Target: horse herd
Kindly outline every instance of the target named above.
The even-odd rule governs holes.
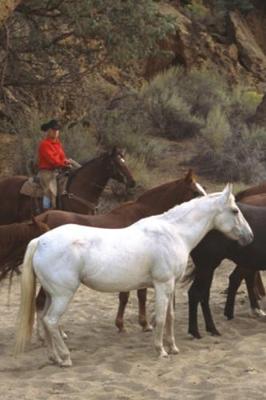
[[[24,257],[21,278],[21,298],[16,341],[16,353],[23,351],[32,334],[35,311],[37,311],[37,330],[39,335],[45,338],[50,360],[61,366],[68,366],[72,364],[69,351],[63,339],[65,334],[59,324],[61,318],[78,287],[82,283],[90,288],[104,292],[119,292],[119,305],[115,324],[121,332],[124,328],[124,314],[130,291],[137,290],[139,303],[139,322],[144,330],[152,330],[146,314],[146,303],[147,287],[155,288],[155,325],[154,344],[160,357],[178,353],[174,335],[174,293],[176,281],[193,280],[189,290],[189,333],[196,338],[201,338],[197,323],[197,309],[200,302],[207,331],[214,335],[219,335],[212,316],[209,304],[210,290],[214,272],[224,258],[231,260],[237,265],[230,277],[225,312],[227,319],[233,318],[235,296],[241,281],[245,279],[251,306],[254,313],[262,315],[256,291],[256,282],[261,283],[258,271],[266,268],[266,249],[264,244],[266,220],[266,184],[255,186],[240,193],[234,198],[229,183],[221,193],[208,194],[196,180],[191,170],[182,178],[161,185],[145,192],[134,201],[125,202],[108,213],[94,215],[92,207],[84,206],[92,203],[96,207],[99,198],[109,178],[113,178],[130,186],[134,186],[134,180],[121,153],[115,149],[85,164],[69,178],[66,196],[62,203],[64,210],[51,210],[39,215],[29,222],[25,221],[31,216],[31,200],[18,193],[25,177],[4,178],[0,182],[1,203],[0,222],[0,280],[17,270]],[[195,267],[192,274],[188,275],[186,265],[190,254]],[[35,300],[36,276],[41,288]],[[164,328],[166,347],[163,341]],[[262,283],[261,292],[265,295]],[[70,199],[69,193],[75,194]]]

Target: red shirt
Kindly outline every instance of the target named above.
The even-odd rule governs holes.
[[[51,170],[57,167],[60,167],[65,166],[67,160],[61,143],[59,140],[54,141],[53,139],[49,138],[44,138],[46,139],[42,140],[39,146],[38,153],[38,165],[39,169],[51,169]]]

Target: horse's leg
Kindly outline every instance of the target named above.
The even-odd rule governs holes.
[[[213,269],[209,269],[206,274],[205,276],[204,285],[205,286],[204,290],[204,294],[202,299],[200,303],[201,303],[202,313],[203,311],[203,316],[205,321],[206,331],[211,333],[212,335],[216,336],[220,336],[220,334],[216,327],[214,322],[212,316],[209,304],[210,290],[213,278],[214,271]]]
[[[203,299],[204,295],[205,278],[208,267],[208,265],[202,265],[199,263],[197,263],[195,269],[195,277],[193,282],[191,286],[188,291],[189,305],[189,320],[188,333],[195,338],[200,339],[201,337],[198,327],[198,321],[197,316],[198,306],[199,302]]]
[[[248,292],[251,310],[251,315],[255,316],[256,317],[265,317],[266,315],[262,309],[261,309],[258,301],[258,297],[255,289],[256,287],[256,283],[257,279],[261,279],[258,271],[254,271],[253,269],[248,269],[250,270],[245,270],[245,279],[246,285]]]
[[[45,340],[45,332],[45,327],[43,323],[43,319],[50,305],[50,297],[44,290],[42,286],[39,291],[35,301],[36,305],[37,321],[37,335],[40,340],[43,341]]]
[[[172,302],[172,296],[174,288],[174,283],[172,280],[164,283],[160,283],[154,282],[155,294],[155,316],[156,324],[154,337],[154,341],[155,347],[160,357],[166,357],[169,355],[164,348],[163,343],[163,336],[164,328],[166,321],[166,316],[169,305],[170,298]]]
[[[150,331],[153,329],[151,324],[149,324],[147,320],[146,309],[147,289],[145,288],[146,289],[141,289],[137,290],[138,301],[139,309],[139,323],[142,327],[144,332],[145,331]]]
[[[42,341],[45,339],[43,331],[44,328],[42,320],[49,306],[49,302],[47,306],[46,304],[46,299],[47,297],[45,292],[43,288],[41,287],[36,298],[36,302],[37,320],[37,334],[38,338]],[[67,335],[64,331],[61,325],[59,328],[61,335],[63,339],[67,339]]]
[[[179,349],[177,347],[175,343],[174,330],[174,321],[175,317],[174,308],[174,293],[173,293],[169,300],[169,303],[167,311],[166,322],[166,342],[168,343],[169,347],[169,353],[173,354],[177,354],[179,353]]]
[[[230,320],[234,317],[234,311],[235,297],[238,289],[244,277],[243,272],[239,266],[237,264],[237,266],[231,274],[230,273],[228,291],[226,303],[224,311],[224,315]]]
[[[266,296],[265,288],[263,283],[261,275],[259,271],[256,271],[255,278],[255,280],[254,289],[257,300],[261,300],[262,298]]]
[[[65,311],[69,303],[73,296],[71,292],[70,294],[63,296],[52,296],[50,306],[46,314],[43,319],[44,324],[46,328],[49,333],[51,340],[54,359],[60,366],[68,367],[72,365],[72,362],[70,357],[70,353],[61,335],[59,328],[59,320]]]
[[[129,292],[120,292],[119,295],[119,306],[115,322],[115,324],[119,330],[119,332],[125,332],[124,323],[123,318],[126,306],[128,302],[129,296]]]

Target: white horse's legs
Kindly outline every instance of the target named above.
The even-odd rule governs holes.
[[[166,357],[169,355],[166,351],[163,346],[163,338],[164,328],[166,320],[166,316],[170,301],[172,301],[174,283],[172,281],[164,283],[154,283],[155,291],[155,315],[156,325],[155,330],[154,341],[155,347],[160,357]]]
[[[45,341],[46,333],[46,329],[43,322],[43,319],[50,305],[50,300],[47,300],[49,297],[48,293],[46,296],[46,302],[48,303],[45,303],[44,309],[40,310],[37,310],[37,337],[38,337],[40,341],[44,342]],[[63,339],[66,340],[68,336],[67,335],[64,331],[62,326],[59,326],[60,333]]]
[[[41,341],[45,341],[46,334],[46,330],[45,326],[43,322],[43,319],[51,303],[51,299],[50,295],[46,292],[45,293],[45,304],[43,309],[38,309],[37,307],[37,336]]]
[[[177,347],[175,343],[174,330],[174,314],[175,316],[174,309],[174,292],[170,297],[169,303],[167,311],[166,322],[166,342],[168,343],[169,347],[169,353],[173,354],[177,354],[179,353],[179,349]]]
[[[48,336],[50,336],[50,343],[48,343],[48,348],[50,344],[53,356],[52,359],[61,366],[67,367],[73,365],[70,357],[70,353],[61,335],[59,325],[59,320],[65,311],[72,297],[72,293],[70,296],[58,297],[52,297],[51,304],[43,320],[45,326],[48,332]]]

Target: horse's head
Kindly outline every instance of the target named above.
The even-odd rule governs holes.
[[[198,183],[194,174],[192,170],[190,168],[189,170],[183,179],[183,183],[182,196],[183,196],[182,201],[188,201],[196,197],[203,196],[207,194],[204,188]],[[181,192],[181,188],[179,188],[180,194]]]
[[[123,155],[121,151],[119,151],[115,146],[109,154],[108,152],[108,156],[110,163],[110,178],[117,180],[119,182],[125,183],[125,184],[128,188],[132,188],[134,187],[136,183],[130,171],[125,162],[124,156]]]
[[[240,245],[246,245],[252,242],[254,237],[251,228],[238,207],[235,201],[235,197],[232,193],[232,185],[228,183],[223,192],[219,196],[217,200],[217,214],[215,218],[214,224],[216,228],[222,232],[227,236],[232,239],[238,241]]]

